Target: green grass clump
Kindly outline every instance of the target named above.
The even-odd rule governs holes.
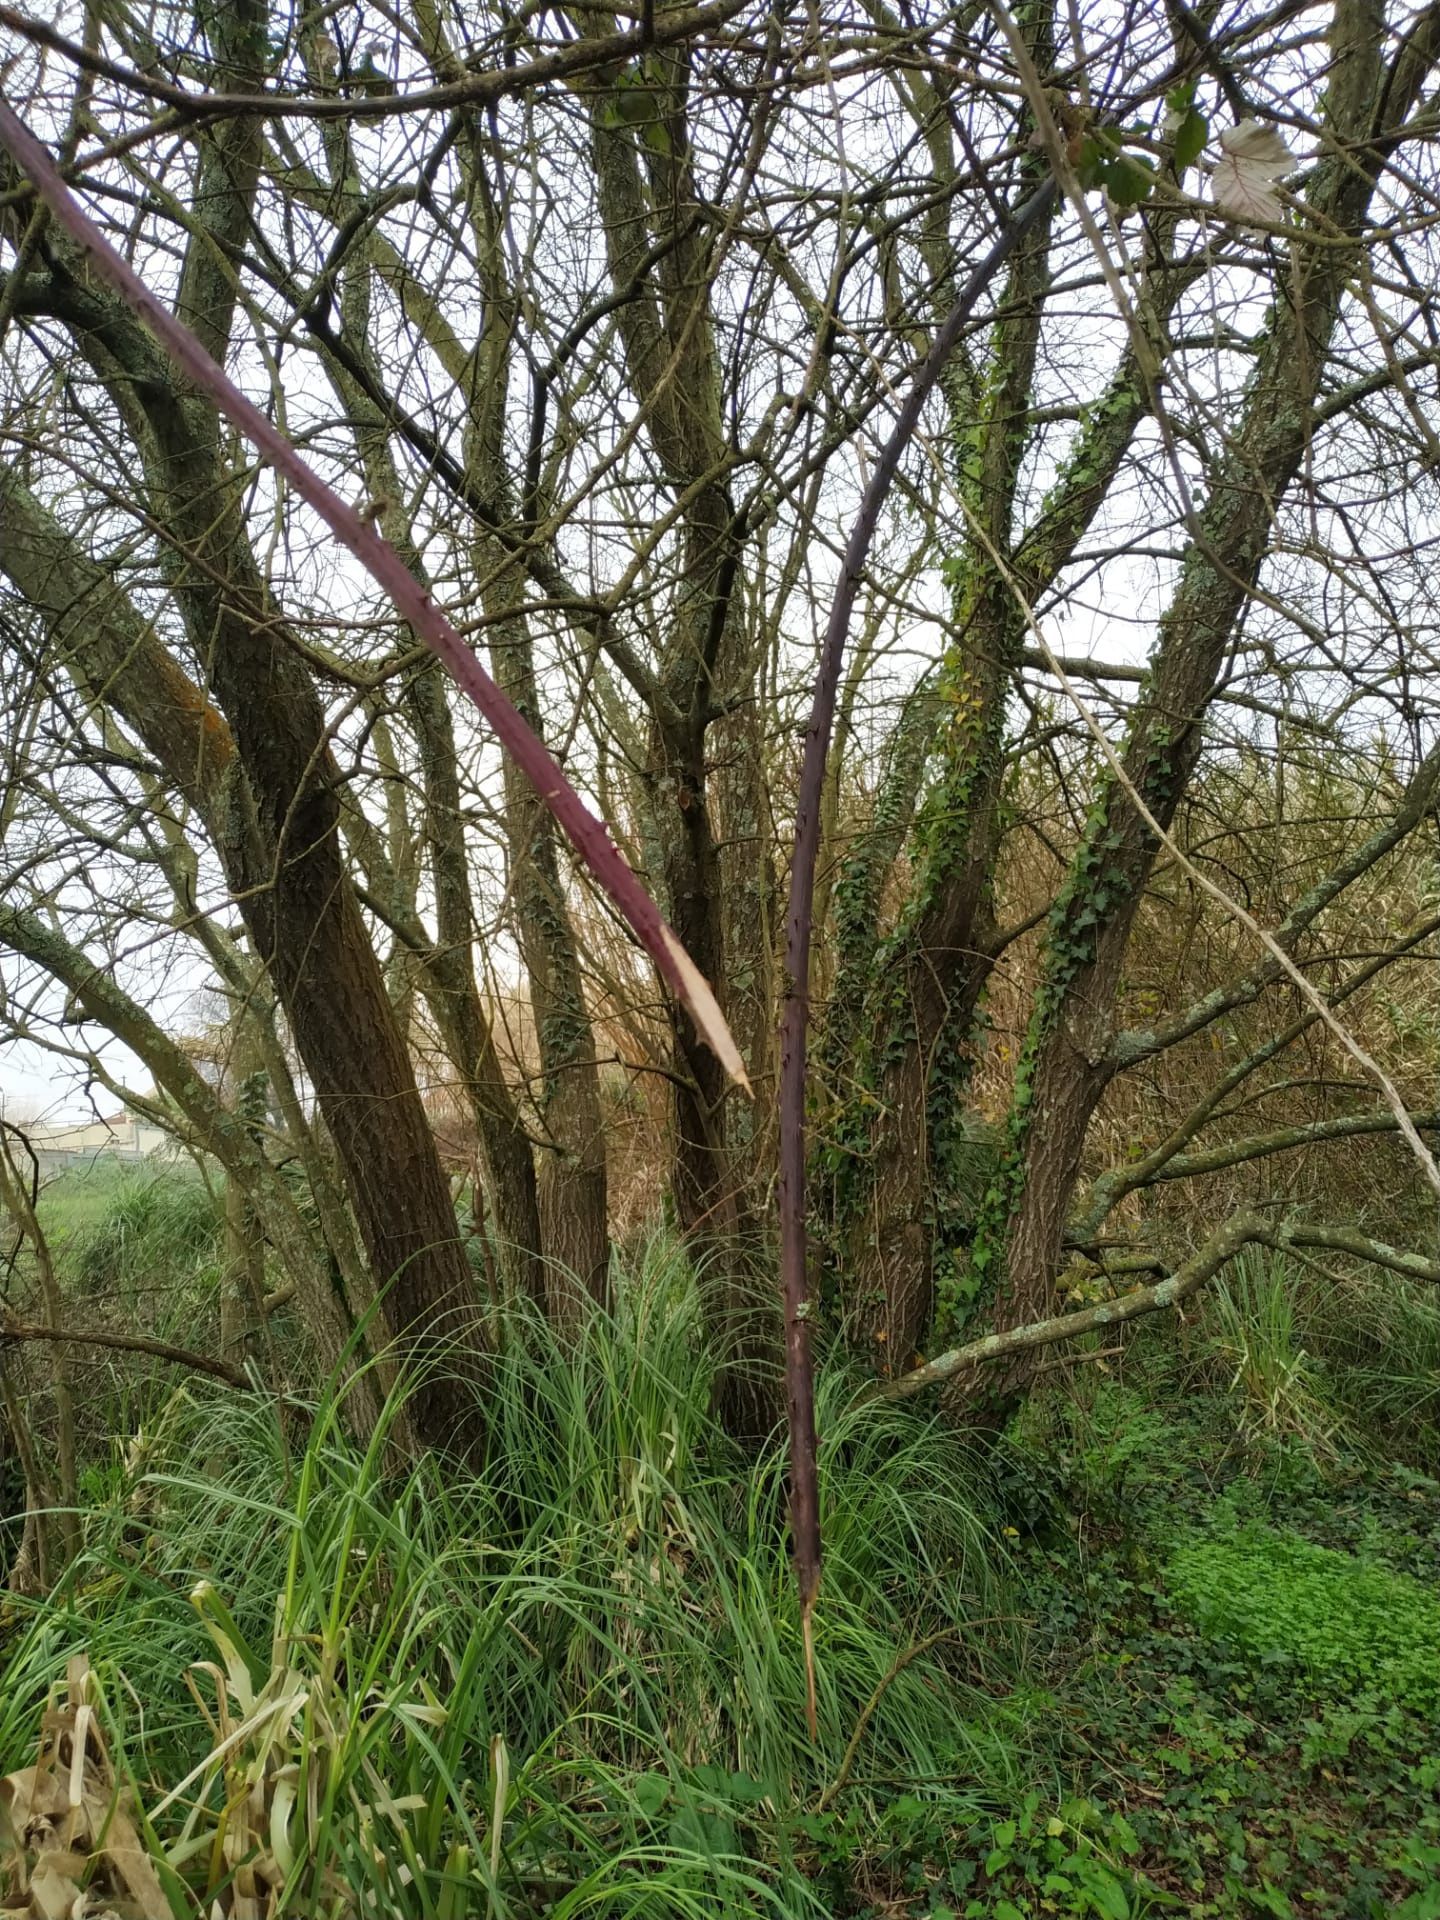
[[[1328,1380],[1302,1340],[1298,1301],[1301,1290],[1294,1270],[1282,1257],[1251,1247],[1234,1260],[1213,1284],[1203,1304],[1204,1321],[1228,1380],[1228,1391],[1238,1406],[1238,1427],[1242,1438],[1296,1440],[1320,1463],[1337,1459],[1337,1440],[1342,1422],[1330,1402]]]
[[[1440,1700],[1440,1599],[1405,1575],[1267,1527],[1253,1525],[1233,1539],[1200,1540],[1179,1549],[1169,1563],[1170,1587],[1182,1610],[1207,1634],[1229,1642],[1256,1661],[1294,1663],[1320,1694],[1381,1696],[1420,1711],[1433,1712]]]
[[[129,1173],[110,1190],[104,1210],[77,1238],[74,1261],[76,1277],[82,1289],[104,1294],[117,1291],[127,1296],[157,1288],[172,1292],[199,1276],[212,1278],[223,1228],[213,1196],[193,1172],[173,1168],[158,1172],[147,1170]]]
[[[660,1244],[575,1345],[518,1316],[488,1383],[490,1454],[472,1473],[427,1460],[398,1472],[382,1432],[363,1448],[346,1436],[342,1406],[323,1402],[308,1422],[258,1401],[183,1390],[141,1464],[88,1519],[87,1548],[60,1591],[27,1613],[12,1641],[0,1718],[0,1773],[30,1761],[46,1697],[76,1652],[89,1657],[112,1750],[134,1779],[182,1911],[227,1905],[237,1873],[263,1884],[277,1914],[697,1916],[822,1914],[805,1816],[835,1779],[861,1726],[838,1805],[869,1827],[898,1788],[949,1794],[982,1772],[993,1796],[1018,1786],[1022,1753],[987,1731],[1005,1686],[1003,1632],[968,1633],[965,1623],[1002,1613],[964,1442],[913,1410],[856,1407],[853,1383],[832,1369],[820,1390],[827,1565],[817,1627],[820,1740],[806,1733],[804,1667],[785,1516],[783,1434],[756,1459],[733,1448],[710,1414],[713,1371],[701,1337],[692,1275]]]
[[[1362,1268],[1339,1274],[1334,1282],[1309,1290],[1304,1299],[1308,1342],[1326,1361],[1336,1394],[1357,1427],[1383,1438],[1383,1457],[1393,1457],[1398,1447],[1429,1470],[1440,1464],[1440,1305],[1434,1290],[1393,1274]]]

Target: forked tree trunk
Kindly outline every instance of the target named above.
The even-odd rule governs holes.
[[[649,693],[650,729],[646,773],[666,904],[674,931],[728,1012],[731,996],[707,738],[726,702],[749,690],[750,681],[722,682],[721,674],[734,653],[738,559],[734,505],[724,483],[729,450],[720,407],[721,380],[711,312],[707,242],[694,179],[689,122],[689,51],[681,48],[657,56],[654,96],[665,139],[642,143],[614,112],[613,84],[605,77],[586,85],[595,176],[612,286],[623,295],[615,314],[630,383],[668,488],[686,503],[674,533],[674,577],[661,656]],[[671,1006],[675,1077],[672,1185],[678,1219],[693,1251],[709,1333],[717,1354],[719,1411],[733,1433],[751,1439],[772,1429],[781,1411],[779,1322],[775,1275],[731,1152],[726,1075],[677,1002]],[[580,16],[578,31],[593,31],[590,16]]]

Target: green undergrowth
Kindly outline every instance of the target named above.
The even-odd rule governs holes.
[[[342,1405],[303,1411],[179,1389],[153,1433],[114,1452],[78,1563],[58,1593],[10,1618],[0,1710],[0,1771],[32,1759],[44,1704],[77,1653],[89,1658],[111,1749],[132,1779],[178,1912],[229,1912],[248,1872],[279,1914],[825,1914],[824,1849],[848,1819],[875,1834],[900,1796],[945,1790],[974,1819],[1024,1792],[1028,1727],[1013,1701],[1017,1644],[971,1459],[962,1442],[914,1411],[854,1411],[851,1384],[832,1375],[821,1392],[827,1568],[817,1632],[819,1739],[807,1735],[804,1666],[784,1518],[783,1447],[748,1461],[716,1429],[690,1276],[663,1247],[624,1285],[618,1310],[567,1351],[533,1323],[517,1329],[494,1372],[490,1456],[479,1473],[387,1468],[383,1435],[363,1451],[345,1437]]]
[[[54,1595],[0,1613],[0,1772],[33,1761],[44,1711],[77,1654],[88,1658],[107,1744],[177,1913],[356,1916],[835,1916],[837,1920],[1036,1920],[1045,1915],[1331,1915],[1336,1920],[1440,1920],[1440,1487],[1423,1347],[1409,1355],[1418,1394],[1381,1393],[1427,1304],[1378,1300],[1338,1338],[1290,1273],[1252,1268],[1184,1327],[1139,1330],[1122,1353],[1052,1377],[1002,1444],[982,1455],[922,1407],[863,1407],[833,1360],[819,1378],[825,1569],[817,1626],[818,1733],[811,1741],[786,1521],[784,1444],[744,1456],[717,1429],[692,1276],[659,1239],[620,1280],[617,1309],[568,1349],[531,1321],[516,1322],[494,1372],[489,1458],[479,1472],[396,1466],[384,1433],[362,1448],[346,1435],[343,1400],[282,1407],[189,1386],[144,1398],[145,1422],[88,1463],[84,1554]]]
[[[193,1271],[214,1265],[222,1231],[214,1197],[199,1173],[187,1163],[126,1162],[98,1155],[45,1179],[40,1190],[39,1215],[54,1252],[82,1290],[122,1289],[128,1297],[135,1289],[176,1290]]]
[[[1272,1527],[1254,1524],[1233,1538],[1202,1538],[1174,1553],[1166,1572],[1176,1603],[1210,1637],[1230,1644],[1255,1661],[1294,1665],[1298,1681],[1324,1697],[1394,1698],[1423,1713],[1432,1713],[1440,1699],[1440,1600],[1419,1583],[1380,1564],[1370,1564]]]
[[[54,1251],[59,1252],[98,1226],[110,1211],[119,1193],[145,1171],[108,1154],[97,1154],[42,1179],[39,1194],[39,1218]],[[28,1163],[22,1159],[22,1169],[28,1174]]]
[[[1327,1914],[1339,1920],[1436,1920],[1440,1913],[1440,1492],[1430,1429],[1409,1417],[1396,1428],[1359,1416],[1364,1402],[1303,1301],[1281,1302],[1253,1272],[1212,1313],[1177,1336],[1157,1326],[1131,1342],[1118,1368],[1082,1367],[1071,1386],[1034,1399],[1017,1431],[1005,1468],[1006,1503],[1018,1535],[1017,1566],[1035,1630],[1028,1664],[1050,1681],[1057,1770],[1135,1844],[1123,1857],[1132,1912],[1142,1899],[1198,1916]],[[1032,1892],[1015,1896],[1019,1913],[1063,1912]]]

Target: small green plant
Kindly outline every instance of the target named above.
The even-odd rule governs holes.
[[[1426,1713],[1440,1704],[1440,1601],[1417,1580],[1255,1523],[1232,1539],[1203,1539],[1181,1548],[1169,1563],[1170,1588],[1181,1609],[1206,1633],[1229,1642],[1258,1663],[1294,1665],[1318,1695],[1380,1696]]]
[[[1127,1864],[1140,1849],[1135,1833],[1122,1814],[1106,1812],[1087,1800],[1070,1800],[1055,1808],[1046,1808],[1039,1794],[1031,1793],[1016,1813],[989,1826],[978,1889],[953,1911],[969,1920],[1028,1920],[1028,1916],[1059,1913],[1074,1916],[1099,1915],[1104,1920],[1131,1920],[1151,1910],[1152,1897]]]

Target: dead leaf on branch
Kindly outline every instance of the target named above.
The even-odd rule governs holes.
[[[1212,175],[1212,198],[1221,212],[1248,225],[1274,225],[1282,221],[1285,207],[1277,189],[1278,182],[1297,169],[1298,162],[1275,127],[1249,118],[1220,135],[1221,158]]]

